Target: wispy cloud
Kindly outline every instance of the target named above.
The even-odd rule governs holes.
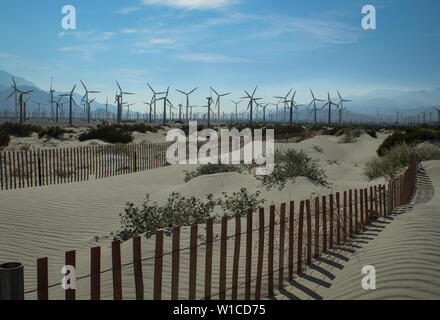
[[[94,57],[97,52],[106,50],[106,47],[101,45],[95,44],[91,44],[93,45],[84,45],[68,46],[59,48],[58,51],[68,53],[78,53],[80,58],[86,61],[93,61]]]
[[[224,7],[233,3],[238,2],[235,0],[142,0],[142,3],[149,5],[163,5],[171,7],[181,8],[188,9],[215,9],[219,8]]]
[[[128,7],[122,8],[116,11],[116,12],[124,15],[134,12],[138,11],[141,8],[137,7],[135,7],[131,6],[133,7]]]
[[[193,53],[189,54],[177,55],[176,58],[181,60],[198,62],[211,63],[240,63],[253,62],[250,60],[246,59],[237,57],[233,57],[219,54],[194,53]]]

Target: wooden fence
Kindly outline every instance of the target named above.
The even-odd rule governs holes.
[[[272,204],[267,216],[264,208],[260,208],[256,214],[250,210],[244,215],[238,214],[232,217],[223,217],[220,222],[220,233],[218,238],[214,236],[215,219],[207,219],[203,243],[198,243],[200,225],[192,225],[190,229],[190,248],[181,248],[181,228],[177,226],[172,229],[172,250],[164,254],[164,230],[158,230],[155,235],[155,255],[148,258],[141,258],[141,236],[132,239],[133,259],[130,264],[133,268],[136,299],[140,300],[144,299],[143,260],[148,259],[154,260],[154,276],[152,292],[152,299],[159,300],[163,298],[177,300],[183,296],[188,299],[211,299],[215,297],[219,299],[259,299],[273,296],[276,288],[281,289],[286,281],[292,281],[295,273],[300,274],[316,258],[330,249],[343,243],[354,239],[356,234],[360,233],[371,220],[390,215],[394,209],[408,203],[414,191],[416,178],[416,162],[414,161],[401,176],[386,185],[378,185],[367,188],[346,191],[301,201],[297,207],[293,201],[287,204],[283,202],[278,209]],[[101,247],[93,247],[91,251],[90,289],[90,299],[98,301],[101,297]],[[111,251],[112,255],[113,299],[122,300],[121,251],[121,242],[117,240],[112,242]],[[37,260],[37,295],[39,300],[49,299],[49,289],[48,276],[48,257]],[[171,264],[170,295],[165,298],[162,292],[163,286],[164,257],[171,255]],[[65,264],[75,266],[76,262],[75,251],[68,251],[65,256]],[[182,268],[180,259],[182,251],[189,249],[189,267]],[[198,275],[197,257],[203,253],[205,262],[203,275]],[[233,243],[232,265],[227,265],[227,243]],[[227,236],[228,223],[231,219],[235,221],[235,233],[231,236]],[[219,263],[213,264],[214,245],[219,247]],[[75,290],[65,290],[66,300],[75,300]],[[182,278],[190,282],[184,294],[179,288],[182,283]],[[203,295],[197,288],[197,284],[204,281]],[[213,278],[213,268],[218,268],[217,278]],[[214,280],[218,283],[217,291],[213,291]],[[188,275],[182,275],[181,270],[187,270]],[[244,256],[240,253],[244,244]],[[245,219],[245,227],[240,226]],[[255,256],[253,248],[258,249]],[[255,228],[254,221],[259,221]],[[259,236],[254,238],[254,231]],[[244,262],[244,268],[239,267]]]
[[[0,152],[0,182],[1,190],[6,190],[31,187],[85,181],[92,178],[98,179],[162,167],[166,165],[166,151],[171,143],[151,144],[108,145],[100,146],[82,146],[65,148]]]

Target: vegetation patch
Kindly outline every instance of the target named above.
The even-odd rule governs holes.
[[[417,145],[416,144],[406,145],[406,143],[402,143],[402,144],[394,146],[389,150],[385,151],[384,156],[375,156],[367,162],[364,168],[364,175],[371,180],[376,178],[383,177],[389,180],[394,179],[401,170],[409,165],[414,158],[418,161],[440,160],[440,148],[430,143],[424,143]]]
[[[410,144],[415,144],[423,142],[432,140],[436,141],[440,140],[440,131],[438,130],[427,129],[419,128],[407,128],[407,129],[395,131],[392,135],[388,136],[378,148],[377,153],[379,156],[383,156],[391,149],[395,146],[403,143],[404,142],[409,145]]]
[[[274,154],[275,165],[272,174],[257,177],[266,188],[270,189],[276,185],[281,191],[289,180],[295,182],[295,178],[300,177],[300,176],[309,178],[319,184],[326,186],[328,185],[325,170],[320,167],[318,161],[314,160],[302,151],[298,151],[291,149],[282,151],[278,150]]]
[[[97,126],[97,128],[89,128],[87,132],[82,133],[78,138],[80,141],[84,141],[96,139],[102,140],[109,143],[130,143],[133,141],[133,137],[132,132],[125,130],[125,125],[121,126],[117,125],[102,124]]]
[[[0,130],[0,151],[3,148],[8,146],[10,142],[11,138],[9,133],[5,131]]]
[[[150,235],[160,229],[170,229],[175,226],[188,226],[197,223],[204,223],[208,219],[212,217],[217,219],[220,217],[213,214],[215,207],[221,208],[224,214],[229,216],[238,213],[243,213],[248,209],[257,210],[255,209],[265,201],[259,198],[260,193],[249,194],[244,187],[238,192],[229,195],[223,192],[223,197],[215,200],[212,194],[208,194],[204,200],[192,196],[187,198],[178,193],[173,192],[169,196],[167,201],[163,206],[151,201],[148,193],[142,207],[135,207],[133,203],[127,203],[124,212],[120,214],[121,220],[121,228],[115,235],[114,239],[129,240],[135,236],[145,234]]]

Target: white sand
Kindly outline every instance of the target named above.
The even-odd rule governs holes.
[[[267,205],[274,203],[278,207],[280,203],[292,200],[297,201],[332,192],[364,187],[370,183],[362,175],[362,166],[374,152],[386,136],[380,133],[377,140],[365,134],[354,144],[337,144],[337,138],[330,136],[318,136],[297,144],[278,144],[277,148],[292,147],[303,150],[314,158],[319,159],[327,173],[331,188],[325,188],[312,183],[309,179],[300,177],[293,183],[288,183],[282,192],[275,188],[267,192],[253,176],[234,173],[217,174],[196,178],[184,184],[184,170],[194,169],[196,166],[170,166],[145,172],[79,183],[4,191],[0,192],[0,262],[19,261],[25,264],[25,285],[26,291],[36,288],[36,258],[49,256],[49,282],[52,284],[61,282],[61,268],[64,264],[64,251],[77,250],[78,277],[90,274],[90,247],[98,245],[102,246],[102,269],[111,268],[110,233],[117,231],[120,225],[120,214],[129,200],[139,206],[147,192],[153,201],[163,203],[172,191],[180,192],[186,196],[203,197],[210,192],[216,197],[220,197],[222,192],[232,193],[245,186],[249,192],[261,191]],[[145,298],[152,299],[154,259],[143,262],[144,274]],[[134,280],[132,264],[123,269],[123,282],[124,298],[134,298]],[[181,258],[181,297],[187,299],[188,251],[184,251]],[[112,272],[107,272],[102,275],[102,299],[112,299]],[[170,255],[164,257],[164,281],[163,298],[170,298]],[[197,298],[203,298],[204,255],[199,253],[197,290]],[[219,243],[214,244],[213,292],[217,292],[219,271]],[[89,299],[90,279],[78,280],[77,298]],[[154,256],[154,237],[147,239],[143,238],[142,247],[142,254],[145,258]],[[131,262],[131,240],[122,245],[123,264]],[[160,141],[164,135],[158,134],[135,135],[136,143],[148,138],[152,142]],[[181,248],[189,247],[189,232],[186,226],[181,233]],[[228,286],[230,286],[230,270],[232,266],[232,239],[228,243]],[[59,285],[50,290],[50,298],[63,298],[64,294]],[[244,235],[242,241],[240,272],[244,272]],[[164,252],[169,252],[171,247],[171,237],[166,236]],[[234,225],[232,220],[227,230],[230,235],[234,233]],[[36,297],[35,293],[25,295],[28,300]],[[323,152],[316,151],[314,145],[323,148]],[[219,225],[215,224],[215,234],[219,234]],[[369,184],[385,183],[380,179]],[[199,233],[204,234],[204,230],[201,226]],[[241,225],[244,231],[245,225],[244,219]],[[244,277],[240,276],[240,282],[244,283]],[[205,252],[202,245],[199,252]],[[253,222],[257,222],[256,214]]]
[[[280,299],[440,299],[440,250],[438,246],[440,242],[440,195],[437,191],[440,187],[440,161],[430,161],[422,164],[422,169],[418,177],[416,195],[410,204],[397,210],[400,214],[395,214],[391,218],[381,219],[377,222],[350,244],[331,250],[331,253],[314,262],[304,275],[296,278],[292,284],[286,285],[285,290],[275,298]],[[364,290],[361,286],[361,280],[365,275],[360,272],[365,265],[373,265],[376,270],[376,290]]]

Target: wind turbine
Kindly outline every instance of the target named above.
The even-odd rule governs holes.
[[[212,102],[213,102],[212,95],[206,98],[208,100],[208,104],[206,106],[202,106],[200,107],[208,108],[207,119],[207,124],[209,128],[210,126],[211,112],[213,112],[211,108]]]
[[[134,95],[134,93],[126,92],[123,91],[117,80],[116,83],[120,91],[119,95],[117,95],[118,101],[118,112],[117,121],[118,125],[121,121],[122,119],[122,108],[124,103],[123,102],[123,96],[124,94],[129,95]]]
[[[48,105],[40,102],[34,101],[34,103],[38,105],[38,118],[40,118],[40,113],[41,105]]]
[[[316,102],[320,102],[325,101],[315,98],[315,97],[312,90],[310,89],[311,94],[312,96],[312,100],[308,106],[307,109],[313,104],[314,108],[313,107],[314,119],[314,124],[316,127],[317,121],[317,115]]]
[[[54,96],[55,90],[53,88],[53,77],[51,77],[50,95],[51,99],[50,101],[51,105],[51,120],[53,120],[54,116]]]
[[[239,104],[244,100],[240,100],[237,102],[233,100],[230,100],[234,103],[235,107],[235,120],[236,122],[238,118],[237,109],[238,104]]]
[[[153,122],[152,121],[152,103],[144,101],[143,100],[143,104],[147,105],[149,108],[149,123]]]
[[[258,104],[263,110],[263,122],[265,125],[266,121],[266,108],[271,104],[269,103],[268,103],[264,105],[260,104]]]
[[[58,122],[59,116],[58,118],[58,113],[60,106],[60,101],[61,101],[63,97],[61,95],[56,103],[56,122]]]
[[[283,102],[284,104],[283,112],[284,118],[284,122],[286,119],[286,110],[288,107],[289,100],[287,99],[293,89],[291,89],[287,94],[287,95],[283,97],[279,96],[274,97],[274,98],[279,99],[281,99],[282,100],[278,103]]]
[[[132,106],[136,104],[137,103],[129,103],[131,104],[127,104],[127,120],[130,120],[130,106]]]
[[[167,104],[169,101],[168,97],[169,93],[169,87],[168,87],[164,97],[158,99],[154,99],[158,101],[162,100],[164,101],[163,122],[164,127],[166,124],[166,116],[167,118],[166,110]]]
[[[328,125],[330,128],[331,124],[331,107],[332,105],[337,106],[337,104],[336,104],[331,101],[329,93],[328,94],[328,101],[321,109],[321,110],[325,108],[327,105],[329,109],[328,118]]]
[[[88,99],[90,94],[100,93],[100,91],[89,91],[86,86],[82,80],[80,80],[81,83],[84,88],[85,92],[85,94],[82,100],[83,103],[83,100],[86,104],[87,120],[88,123],[90,123],[90,114],[91,110],[90,103]]]
[[[433,106],[433,107],[438,113],[438,127],[440,127],[440,106]]]
[[[27,103],[31,97],[29,97],[23,101],[23,122],[27,121],[26,120],[27,107]]]
[[[165,94],[165,92],[155,92],[155,90],[151,87],[149,83],[147,81],[147,84],[150,89],[153,93],[153,96],[151,100],[151,104],[155,103],[154,104],[154,121],[158,120],[157,119],[156,112],[156,96],[160,94]]]
[[[73,102],[76,106],[77,104],[74,99],[73,96],[74,91],[76,87],[76,84],[75,84],[72,90],[69,94],[64,94],[59,96],[65,96],[70,98],[69,101],[69,125],[72,126],[72,115],[73,117],[72,110],[72,104]]]
[[[340,101],[337,106],[339,113],[339,126],[341,126],[342,122],[342,111],[347,109],[344,109],[343,107],[343,103],[346,102],[352,102],[352,100],[347,100],[342,98],[339,92],[340,91],[337,91]]]
[[[197,86],[196,88],[189,92],[188,93],[181,90],[176,89],[176,91],[177,91],[185,95],[186,97],[186,118],[188,122],[189,120],[189,106],[190,108],[189,101],[189,96],[193,93],[199,88]]]
[[[250,122],[252,125],[253,107],[253,103],[256,102],[257,104],[257,101],[263,99],[261,98],[254,98],[254,96],[258,87],[259,86],[256,86],[251,96],[245,89],[246,96],[248,97],[243,97],[239,99],[249,99],[249,103],[247,109],[250,109]]]
[[[217,106],[218,120],[220,121],[221,117],[220,119],[220,107],[221,97],[226,96],[232,94],[230,93],[219,94],[214,88],[210,87],[211,90],[217,95],[216,106]]]
[[[24,123],[23,122],[23,96],[26,95],[27,95],[34,91],[33,90],[25,91],[23,91],[19,89],[18,88],[15,81],[14,77],[12,77],[13,83],[12,88],[15,90],[7,97],[7,101],[9,99],[15,94],[19,93],[20,112],[20,124]]]

